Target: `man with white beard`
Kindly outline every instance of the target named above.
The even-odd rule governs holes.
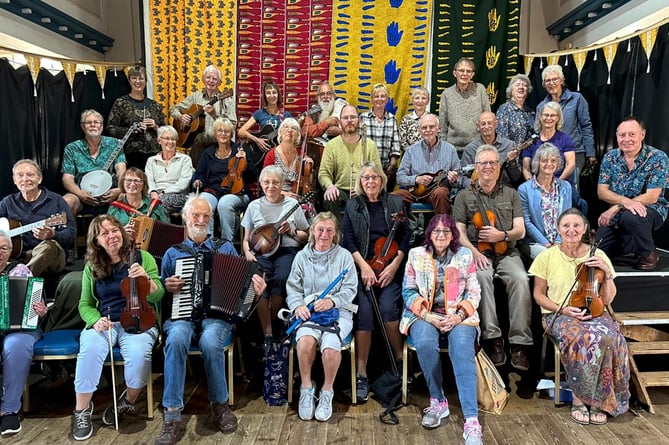
[[[302,125],[302,131],[303,137],[311,139],[322,137],[326,141],[340,135],[342,131],[339,125],[339,114],[341,107],[336,107],[336,99],[332,88],[328,82],[324,80],[319,87],[317,95],[318,103],[322,110],[319,116],[307,116]]]

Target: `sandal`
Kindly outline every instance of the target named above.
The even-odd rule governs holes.
[[[591,408],[589,416],[589,420],[590,424],[597,425],[603,425],[607,423],[607,417],[606,413],[596,408]]]
[[[571,411],[571,419],[575,422],[581,425],[588,425],[591,421],[591,416],[589,412],[587,407],[583,404],[572,404]]]

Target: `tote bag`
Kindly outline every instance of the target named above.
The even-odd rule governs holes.
[[[505,384],[496,368],[484,351],[480,349],[476,356],[477,380],[477,397],[479,404],[481,410],[488,413],[501,414],[508,401],[509,395],[505,388]]]

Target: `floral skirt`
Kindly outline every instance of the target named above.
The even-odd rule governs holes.
[[[581,321],[562,315],[558,317],[551,330],[551,335],[558,340],[561,354],[561,361],[565,369],[567,385],[576,397],[586,404],[615,416],[622,414],[628,410],[630,394],[629,389],[630,370],[627,344],[616,323],[607,312],[599,317],[586,321]],[[543,315],[544,326],[550,325],[555,314]]]

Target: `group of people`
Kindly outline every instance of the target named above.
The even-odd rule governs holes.
[[[609,256],[636,253],[639,269],[654,270],[659,259],[651,235],[666,221],[667,154],[645,144],[644,124],[635,117],[623,119],[616,132],[619,147],[602,157],[597,196],[611,206],[597,218],[600,248],[592,252],[582,240],[590,233],[587,216],[576,209],[579,167],[597,162],[587,104],[580,94],[567,90],[560,66],[547,66],[541,76],[548,95],[534,111],[525,102],[532,87],[526,75],[514,75],[507,90],[508,101],[492,114],[485,87],[474,82],[474,62],[461,58],[454,67],[455,84],[442,92],[438,115],[429,113],[429,91],[419,87],[410,92],[413,110],[398,122],[386,108],[390,92],[382,83],[372,86],[372,111],[360,114],[354,105],[337,103],[332,86],[323,81],[316,92],[320,111],[300,121],[284,110],[279,85],[267,81],[262,88],[262,107],[238,130],[234,101],[220,90],[222,72],[212,65],[203,70],[203,88],[169,110],[176,127],[165,125],[162,107],[145,96],[146,73],[141,66],[128,72],[131,92],[114,103],[107,128],[114,137],[103,136],[103,115],[91,109],[80,115],[84,138],[67,145],[62,159],[64,197],[44,189],[39,164],[27,159],[15,163],[12,176],[19,192],[0,201],[0,215],[27,224],[45,220],[23,235],[24,251],[19,258],[27,265],[8,263],[13,239],[0,230],[0,260],[5,259],[3,273],[23,275],[62,271],[76,233],[73,217],[82,212],[97,215],[90,224],[79,311],[84,324],[75,377],[74,439],[85,440],[92,436],[93,396],[111,343],[119,345],[125,364],[126,390],[102,415],[103,424],[112,424],[114,417],[130,413],[149,376],[151,355],[159,330],[153,326],[140,333],[130,333],[119,323],[125,302],[121,289],[124,279],[146,281],[150,305],[181,291],[186,281],[174,270],[178,259],[205,251],[242,256],[261,265],[264,274],[252,277],[265,353],[274,342],[277,313],[284,304],[302,323],[295,335],[301,380],[298,414],[302,420],[332,418],[333,383],[341,360],[342,339],[353,333],[356,340],[356,402],[366,402],[369,392],[368,364],[375,322],[372,298],[377,300],[395,362],[402,359],[402,334],[412,338],[431,398],[421,423],[435,429],[450,412],[443,388],[438,344],[447,341],[465,422],[463,436],[467,445],[483,443],[476,399],[475,345],[478,341],[497,367],[507,363],[521,372],[530,368],[532,294],[543,312],[542,320],[549,334],[558,339],[574,400],[570,417],[580,424],[601,424],[627,410],[629,373],[625,341],[609,315],[594,316],[585,308],[572,306],[568,290],[582,265],[603,271],[598,293],[607,305],[616,296],[615,275]],[[222,433],[234,432],[238,421],[229,406],[223,349],[233,325],[225,319],[171,320],[168,311],[161,329],[165,334],[164,424],[156,445],[174,444],[179,436],[187,351],[193,342],[202,348],[213,416]],[[133,216],[141,215],[163,220],[180,211],[189,237],[166,252],[159,267],[146,251],[133,252]],[[31,355],[3,373],[12,377],[2,397],[2,434],[18,432],[19,393],[27,376]],[[413,250],[406,212],[414,202],[429,202],[436,212],[425,228],[424,237]],[[177,151],[177,139],[191,121],[190,106],[201,105],[205,120],[204,131],[195,137],[189,155]],[[495,276],[504,284],[509,308],[508,333],[502,331],[494,288]],[[17,340],[29,352],[41,335],[37,332],[6,334],[3,343],[3,360]],[[88,173],[103,170],[119,179],[100,192],[82,180]],[[301,198],[318,184],[322,190],[322,213]],[[318,391],[310,371],[320,350],[325,380]],[[322,311],[337,319],[336,332],[309,320]],[[317,160],[309,156],[301,139],[326,141]],[[252,132],[254,126],[275,128],[278,141],[268,140]],[[532,291],[520,247],[527,246],[535,285]],[[238,253],[232,243],[239,223],[244,230]],[[382,256],[378,245],[396,245],[392,258]],[[45,222],[56,213],[65,215],[59,225]],[[115,138],[127,136],[124,153]],[[215,238],[216,212],[221,236]],[[34,309],[42,316],[47,312],[41,304]],[[262,193],[257,198],[253,185],[258,182]]]

